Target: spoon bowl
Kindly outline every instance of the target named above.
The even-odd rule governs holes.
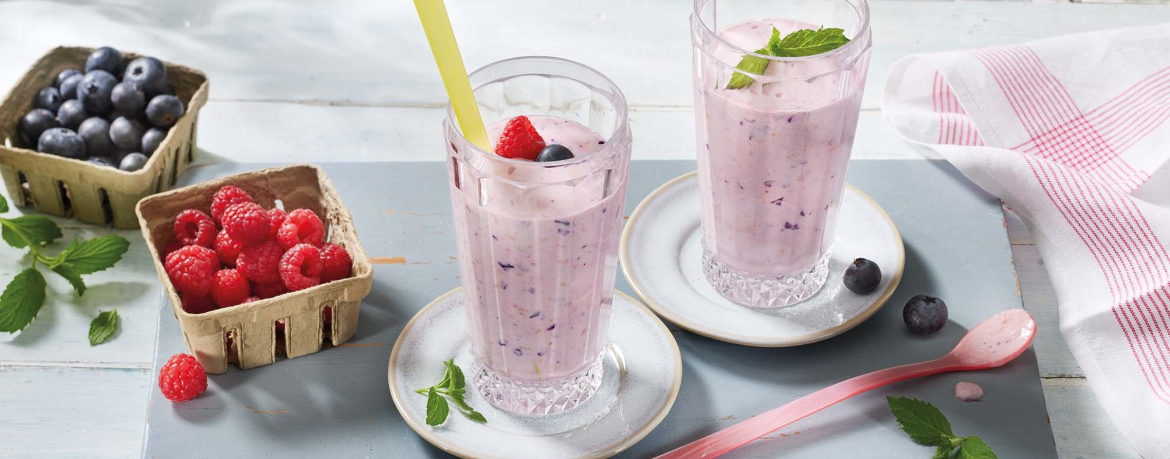
[[[948,355],[962,366],[959,370],[994,368],[1005,364],[1020,356],[1030,345],[1036,333],[1036,322],[1031,314],[1022,309],[1013,309],[1000,312],[984,320],[969,331]]]

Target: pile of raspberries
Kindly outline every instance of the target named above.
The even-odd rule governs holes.
[[[289,212],[276,208],[266,210],[240,188],[231,185],[220,188],[215,194],[208,214],[196,209],[183,210],[175,219],[173,228],[174,240],[165,246],[162,253],[166,273],[181,297],[183,309],[188,313],[197,314],[281,295],[288,292],[297,291],[351,276],[352,259],[344,248],[334,243],[325,243],[326,229],[320,217],[308,209],[296,209]]]

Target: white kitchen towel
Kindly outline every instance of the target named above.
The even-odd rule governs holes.
[[[1170,180],[1160,173],[1170,154],[1170,24],[1076,34],[1016,45],[910,56],[896,63],[888,79],[884,99],[885,114],[902,138],[942,156],[978,185],[1004,201],[1029,227],[1056,290],[1062,334],[1103,406],[1136,450],[1146,458],[1170,458],[1170,247]]]

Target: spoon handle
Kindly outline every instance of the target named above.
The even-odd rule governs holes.
[[[655,459],[708,459],[717,457],[857,394],[901,381],[959,369],[950,359],[944,357],[935,360],[890,368],[861,375],[835,384],[702,438],[659,456]]]

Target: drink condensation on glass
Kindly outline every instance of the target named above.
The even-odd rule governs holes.
[[[701,188],[702,262],[706,279],[724,296],[740,304],[755,307],[781,307],[795,304],[815,294],[826,282],[830,252],[858,118],[871,47],[868,5],[865,0],[695,0],[691,20],[698,169]],[[783,58],[758,55],[770,61],[763,75],[751,75],[756,81],[744,89],[726,89],[742,57],[766,46],[775,26],[783,36],[800,29],[823,28],[841,28],[850,42],[832,51],[807,57]]]
[[[576,157],[561,162],[536,162],[505,158],[471,145],[462,135],[450,108],[445,123],[449,179],[463,289],[467,300],[467,317],[476,365],[470,378],[487,401],[506,411],[524,414],[553,414],[579,405],[596,391],[602,380],[602,360],[615,281],[618,241],[621,228],[630,157],[631,139],[624,96],[612,81],[589,67],[570,61],[546,57],[524,57],[493,63],[469,75],[493,146],[507,121],[521,114],[528,117],[547,144],[559,143],[571,149]]]

